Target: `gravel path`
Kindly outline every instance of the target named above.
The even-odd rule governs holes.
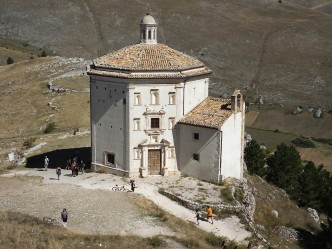
[[[2,176],[0,183],[0,195],[1,201],[0,208],[7,209],[30,214],[39,217],[46,216],[56,218],[63,207],[67,207],[70,212],[70,220],[68,227],[75,231],[87,233],[118,234],[136,234],[142,236],[152,236],[157,234],[172,235],[173,233],[170,229],[154,218],[149,216],[147,212],[139,208],[135,205],[134,200],[140,194],[151,200],[161,208],[170,213],[184,220],[195,222],[195,216],[194,212],[181,206],[162,195],[158,193],[158,187],[168,181],[171,185],[180,179],[164,178],[165,177],[138,179],[136,180],[138,188],[132,193],[108,191],[117,184],[129,188],[128,179],[108,174],[89,173],[73,177],[69,176],[70,171],[63,170],[63,174],[58,182],[56,179],[55,169],[50,169],[47,171],[41,171],[37,169],[31,170],[15,171]],[[238,217],[234,216],[232,217],[215,221],[213,225],[207,222],[201,222],[199,227],[205,231],[212,232],[219,236],[224,236],[230,239],[240,242],[251,236],[251,233],[245,230]],[[16,186],[6,187],[6,182],[4,177],[11,177],[16,175],[35,176],[40,176],[44,179],[38,184],[32,180],[22,188],[22,181],[19,185],[20,180],[13,181]],[[35,208],[38,204],[40,208]]]

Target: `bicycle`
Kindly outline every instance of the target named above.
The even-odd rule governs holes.
[[[133,192],[130,190],[125,188],[124,186],[120,187],[116,184],[113,188],[112,186],[112,190],[115,191],[129,192]]]

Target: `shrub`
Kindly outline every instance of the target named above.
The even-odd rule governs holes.
[[[40,56],[41,57],[46,57],[47,55],[48,54],[44,51],[46,50],[43,50]]]
[[[13,64],[14,62],[14,60],[10,57],[8,57],[7,60],[7,64]]]
[[[55,131],[56,127],[55,123],[53,122],[47,124],[45,129],[44,132],[46,134],[50,133],[54,131]]]
[[[149,244],[154,247],[158,247],[162,245],[163,244],[163,240],[158,236],[155,236],[149,239]]]
[[[221,187],[220,194],[222,199],[227,202],[232,202],[234,199],[230,190],[228,187],[223,187],[222,189]]]
[[[316,147],[314,143],[310,140],[305,138],[297,138],[293,140],[292,139],[292,143],[299,147],[308,148],[314,148]]]
[[[23,146],[27,149],[31,148],[33,145],[33,144],[36,140],[36,138],[30,138],[28,139],[23,142]]]

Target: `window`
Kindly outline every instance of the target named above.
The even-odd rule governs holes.
[[[175,93],[174,92],[170,92],[169,95],[169,103],[170,105],[174,105],[175,103]]]
[[[152,135],[151,138],[151,142],[154,143],[158,143],[159,137],[158,135]]]
[[[140,130],[141,129],[140,120],[139,118],[135,118],[134,121],[134,130]]]
[[[175,158],[175,149],[173,148],[169,148],[169,158]]]
[[[115,166],[115,154],[106,152],[105,159],[106,166],[107,165],[111,165]]]
[[[139,93],[134,93],[134,105],[141,105],[141,94]]]
[[[173,129],[175,125],[175,118],[169,118],[169,123],[168,127],[169,129]]]
[[[140,159],[141,157],[141,150],[139,149],[134,149],[134,159]]]
[[[193,140],[199,140],[199,133],[193,133]]]
[[[195,153],[193,155],[193,159],[197,161],[199,161],[199,154]]]
[[[160,118],[151,118],[151,129],[159,129],[160,127]]]
[[[151,104],[154,105],[158,105],[159,103],[159,90],[151,90]]]

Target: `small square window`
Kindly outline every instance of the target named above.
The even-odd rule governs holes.
[[[195,133],[197,132],[193,133],[193,139],[195,140],[199,140],[199,133]]]
[[[152,135],[151,137],[151,141],[154,143],[158,143],[159,137],[158,135]]]
[[[195,153],[193,155],[193,159],[197,161],[199,161],[199,154]]]
[[[174,105],[176,101],[175,97],[175,93],[174,92],[170,92],[169,95],[169,103],[170,105]]]
[[[106,165],[115,165],[115,154],[110,153],[106,153],[105,161]]]
[[[154,105],[159,105],[159,90],[157,89],[155,90],[151,90],[151,104]]]
[[[160,127],[160,119],[158,118],[151,118],[151,129],[159,129]]]
[[[141,127],[140,123],[140,119],[138,118],[136,119],[134,119],[134,130],[140,130],[141,129],[140,125]]]
[[[141,157],[141,150],[139,149],[134,149],[134,159],[140,159]]]
[[[173,148],[169,148],[169,158],[175,158],[175,149]]]
[[[141,105],[141,93],[134,93],[134,105]]]

